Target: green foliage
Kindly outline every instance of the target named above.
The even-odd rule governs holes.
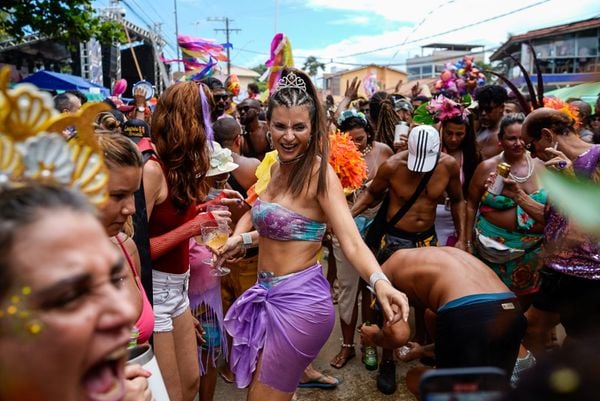
[[[261,64],[251,68],[251,70],[255,71],[256,72],[262,76],[267,69],[266,65],[265,64]]]
[[[600,207],[598,207],[598,201],[600,198],[600,185],[590,180],[567,176],[554,172],[548,171],[541,175],[542,186],[547,190],[552,203],[556,205],[565,214],[583,228],[597,234],[600,233]]]
[[[256,66],[250,69],[256,72],[262,76],[267,70],[268,69],[265,64],[261,64]],[[261,93],[267,90],[267,82],[263,81],[255,80],[255,81],[258,86]]]
[[[425,102],[418,106],[413,115],[413,122],[426,125],[431,125],[435,124],[434,118],[427,109],[429,102]]]
[[[29,34],[38,33],[45,36],[71,43],[79,41],[88,41],[92,36],[104,43],[124,40],[123,27],[117,21],[104,21],[95,14],[92,4],[92,0],[12,0],[13,1],[0,3],[0,15],[4,16],[0,20],[0,32],[9,36],[19,39]]]
[[[319,69],[324,70],[325,68],[325,64],[318,61],[318,59],[314,56],[308,56],[303,66],[303,70],[306,71],[309,76],[313,77],[317,75]]]

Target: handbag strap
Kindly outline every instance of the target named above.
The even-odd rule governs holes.
[[[433,174],[435,167],[424,175],[415,191],[411,197],[399,210],[391,219],[388,224],[394,226],[406,213],[413,205],[424,189]],[[437,160],[435,165],[437,167]],[[439,159],[439,153],[438,156]]]

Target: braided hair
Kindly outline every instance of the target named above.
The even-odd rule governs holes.
[[[384,92],[376,92],[372,97],[370,101],[370,113],[372,121],[376,121],[376,133],[375,140],[384,143],[393,149],[395,127],[401,119],[395,111],[393,100],[391,96]]]
[[[310,79],[303,71],[285,66],[281,75],[282,79],[293,73],[305,83],[306,90],[294,87],[285,87],[277,90],[268,100],[267,121],[271,121],[273,109],[277,107],[304,107],[308,109],[311,122],[311,128],[310,141],[304,154],[298,162],[294,164],[288,179],[288,185],[293,195],[298,196],[312,179],[312,168],[317,157],[321,157],[317,188],[317,193],[320,195],[326,192],[326,175],[328,166],[329,150],[329,139],[327,133],[327,122],[323,108],[319,102],[316,90]]]

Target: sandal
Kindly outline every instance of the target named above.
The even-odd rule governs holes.
[[[353,343],[351,344],[342,344],[342,348],[338,354],[334,357],[330,363],[331,366],[337,369],[343,368],[349,360],[356,356],[355,348]]]
[[[336,378],[332,376],[329,376],[322,374],[315,379],[309,380],[305,382],[301,382],[296,386],[299,388],[311,388],[330,389],[334,389],[339,385],[340,381]],[[333,379],[333,383],[326,380],[329,378]]]

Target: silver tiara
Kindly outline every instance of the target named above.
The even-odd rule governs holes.
[[[285,88],[298,89],[302,91],[306,92],[306,84],[304,80],[293,72],[290,72],[288,75],[280,79],[278,82],[277,90],[283,89]]]

